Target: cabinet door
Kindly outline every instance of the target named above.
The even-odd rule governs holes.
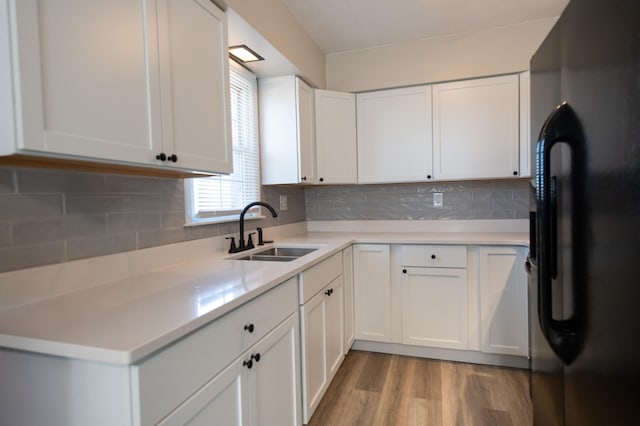
[[[403,343],[408,344],[443,348],[468,349],[468,315],[467,292],[467,276],[466,269],[440,268],[414,268],[408,267],[403,269]]]
[[[517,75],[486,78],[433,85],[433,145],[435,178],[439,180],[512,177],[519,175],[519,88]]]
[[[164,426],[194,425],[193,426],[217,424],[233,426],[241,426],[249,424],[247,397],[247,385],[246,368],[243,364],[245,358],[239,358],[233,363],[209,382],[158,424]]]
[[[390,252],[389,245],[371,244],[356,244],[354,248],[354,294],[355,304],[355,339],[384,342],[391,342],[391,301],[390,268]]]
[[[519,74],[520,114],[520,177],[529,177],[531,174],[531,146],[532,144],[530,130],[530,72],[528,71]]]
[[[343,277],[344,287],[343,291],[344,299],[344,354],[346,355],[350,349],[355,338],[354,317],[354,304],[353,269],[353,247],[349,247],[343,250]]]
[[[479,252],[480,322],[481,335],[480,344],[482,352],[528,356],[528,312],[526,275],[524,269],[525,256],[523,248],[507,247],[480,247]]]
[[[318,183],[335,184],[357,183],[356,115],[355,94],[315,89],[315,137],[317,173]]]
[[[159,0],[158,28],[160,48],[159,57],[161,84],[164,152],[168,155],[177,154],[178,162],[167,164],[182,168],[223,173],[230,173],[232,169],[231,122],[229,115],[229,91],[227,25],[226,15],[209,0]]]
[[[60,0],[55,2],[39,0],[21,0],[13,2],[17,19],[14,37],[17,48],[17,65],[14,70],[19,76],[16,97],[20,100],[17,113],[17,121],[22,124],[22,136],[18,142],[18,149],[149,164],[162,147],[161,134],[159,79],[156,63],[158,59],[155,2],[133,1],[119,1],[89,2],[82,0]]]
[[[247,371],[249,375],[250,405],[250,424],[254,426],[263,425],[278,425],[287,426],[302,425],[300,382],[300,351],[298,314],[295,313],[268,335],[252,349],[251,355],[260,355],[259,361],[255,363],[252,369]],[[218,424],[227,424],[220,421]]]
[[[314,183],[316,180],[314,154],[314,107],[313,92],[310,86],[305,83],[300,78],[296,78],[297,127],[299,164],[299,180],[303,183]]]
[[[395,89],[357,94],[358,173],[358,183],[374,183],[416,181],[424,181],[432,178],[432,121],[431,86],[418,86],[409,88]]]
[[[343,277],[340,276],[327,286],[324,291],[326,299],[326,312],[325,316],[326,324],[326,358],[328,381],[334,376],[342,362],[344,355],[343,344],[344,328],[343,315],[344,311],[343,282]]]
[[[302,357],[303,382],[304,420],[307,423],[321,399],[326,386],[328,376],[326,362],[325,363],[327,350],[325,337],[327,333],[326,306],[326,297],[323,290],[313,297],[301,307],[302,333],[302,346],[303,350]]]
[[[262,184],[286,184],[311,183],[315,181],[313,136],[313,124],[314,118],[312,89],[301,80],[294,76],[278,77],[259,79],[259,101]]]

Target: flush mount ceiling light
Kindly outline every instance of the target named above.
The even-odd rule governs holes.
[[[245,45],[237,45],[229,47],[229,52],[232,57],[233,58],[243,63],[261,61],[265,59],[247,46]]]

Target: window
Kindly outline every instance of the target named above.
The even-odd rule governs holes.
[[[257,81],[255,75],[230,60],[230,97],[234,171],[231,175],[189,179],[185,179],[187,221],[189,225],[236,220],[243,207],[249,203],[260,199],[260,179],[258,137],[257,96]],[[252,214],[257,217],[257,212]],[[248,214],[247,219],[252,215]]]

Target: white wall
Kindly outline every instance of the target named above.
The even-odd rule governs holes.
[[[326,77],[325,54],[315,43],[298,23],[283,2],[279,0],[225,0],[226,4],[236,12],[250,25],[289,60],[298,70],[298,74],[314,86],[320,88],[326,88]]]
[[[442,37],[418,40],[360,50],[327,55],[327,88],[340,91],[354,92],[492,75],[523,71],[529,69],[529,61],[556,21],[556,17],[527,23]]]

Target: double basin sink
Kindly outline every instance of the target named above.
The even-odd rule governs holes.
[[[265,261],[272,261],[287,262],[292,261],[312,252],[318,249],[317,248],[301,247],[272,247],[243,256],[234,258],[234,260]]]

